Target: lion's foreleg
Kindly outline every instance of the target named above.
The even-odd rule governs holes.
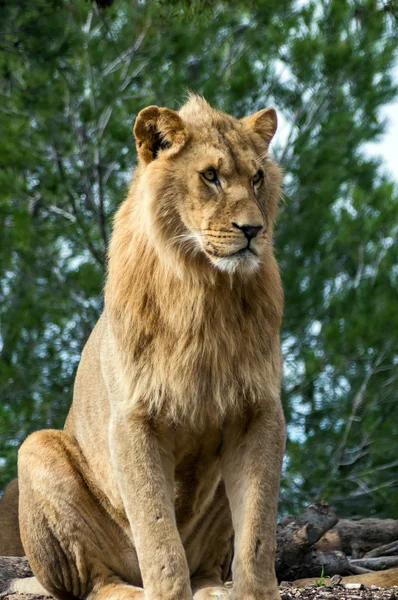
[[[233,597],[240,600],[257,600],[261,599],[276,600],[279,596],[274,566],[276,543],[276,518],[281,466],[285,441],[285,430],[283,413],[278,399],[267,404],[262,411],[253,415],[246,429],[241,431],[238,425],[232,425],[225,439],[222,461],[223,474],[230,503],[235,533],[235,546],[232,570],[234,582]]]
[[[152,600],[189,600],[192,596],[189,573],[185,552],[177,528],[174,507],[174,468],[172,435],[164,430],[159,436],[147,417],[130,412],[124,415],[122,411],[112,416],[111,427],[111,455],[122,499],[131,527],[146,596]]]

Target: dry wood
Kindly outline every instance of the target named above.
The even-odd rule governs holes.
[[[308,544],[312,545],[318,541],[326,531],[330,530],[335,525],[338,523],[338,518],[334,511],[329,506],[326,502],[320,502],[322,503],[310,504],[303,514],[298,517],[296,521],[297,525],[302,526],[306,526],[306,531]]]
[[[341,575],[346,575],[351,574],[350,566],[346,556],[341,552],[337,551],[331,552],[322,552],[315,549],[312,549],[306,553],[299,564],[295,565],[295,572],[299,574],[297,578],[301,578],[305,576],[310,577],[320,577],[322,573],[326,576],[332,576],[336,574]]]
[[[359,566],[349,563],[349,569],[351,574],[354,575],[360,575],[370,573],[374,573],[375,571]]]
[[[374,558],[382,556],[389,556],[398,554],[398,539],[397,541],[387,544],[378,547],[368,552],[364,556],[364,558]]]
[[[362,567],[366,569],[376,570],[377,571],[386,569],[396,567],[398,566],[398,556],[384,556],[386,557],[370,558],[366,558],[351,560],[349,564],[353,566],[357,566]]]
[[[337,523],[338,518],[332,509],[326,503],[310,504],[302,515],[292,520],[291,516],[285,519],[286,526],[280,525],[277,534],[276,569],[278,580],[296,579],[309,574],[320,574],[323,565],[328,564],[328,572],[331,567],[329,572],[348,573],[348,560],[340,553],[327,556],[313,548],[313,544],[318,541],[323,534]],[[337,568],[337,571],[332,572],[332,568]]]
[[[398,541],[398,520],[388,519],[375,519],[362,519],[357,521],[342,519],[338,522],[334,528],[329,531],[321,538],[317,544],[318,550],[340,550],[356,559],[361,557],[370,551],[382,545],[391,544]]]

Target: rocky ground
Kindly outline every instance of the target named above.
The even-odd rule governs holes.
[[[33,576],[32,572],[25,557],[0,557],[0,596],[1,598],[5,597],[6,593],[5,591],[10,580],[14,578],[23,578]],[[17,600],[16,594],[12,594],[14,600]]]
[[[379,588],[372,586],[368,588],[359,584],[347,584],[347,586],[338,584],[333,586],[325,585],[321,586],[317,585],[308,586],[304,588],[299,588],[295,587],[291,584],[283,582],[280,587],[281,600],[374,600],[398,600],[398,586],[385,588]]]
[[[369,589],[369,588],[350,590],[346,589],[342,586],[335,586],[334,588],[322,587],[317,587],[297,588],[284,585],[280,587],[281,600],[382,600],[398,600],[398,587],[382,588]],[[0,593],[0,600],[48,600],[49,596],[43,596],[28,594],[24,594],[9,592]]]
[[[378,588],[375,586],[366,587],[361,584],[355,583],[342,585],[339,581],[339,577],[336,578],[320,580],[315,584],[300,588],[288,582],[282,582],[280,586],[281,600],[398,600],[398,586],[385,588]],[[32,576],[32,574],[28,564],[26,558],[12,558],[0,557],[0,600],[50,600],[47,596],[10,592],[6,590],[9,580],[13,578],[21,578]],[[232,587],[231,583],[228,587]]]

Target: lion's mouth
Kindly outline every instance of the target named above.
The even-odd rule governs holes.
[[[251,254],[255,256],[258,256],[257,252],[250,246],[250,242],[246,247],[241,248],[241,249],[226,256],[226,257],[231,256],[231,257],[234,256],[240,255],[242,256]]]
[[[228,254],[221,254],[215,251],[212,251],[206,248],[206,252],[212,256],[216,258],[221,258],[225,259],[234,257],[239,256],[245,257],[246,256],[252,255],[257,257],[258,255],[256,251],[251,247],[249,242],[249,244],[248,245],[238,250]]]

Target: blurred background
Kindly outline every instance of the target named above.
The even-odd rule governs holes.
[[[275,241],[286,297],[282,341],[284,360],[283,400],[288,424],[288,439],[279,512],[297,512],[310,501],[325,499],[343,516],[398,517],[398,186],[393,171],[398,178],[398,148],[383,151],[383,132],[388,130],[385,113],[397,95],[398,4],[390,0],[255,0],[251,2],[138,0],[1,0],[0,11],[0,491],[15,474],[17,449],[28,433],[39,428],[61,427],[71,401],[74,376],[82,347],[102,309],[107,247],[113,214],[124,197],[135,160],[132,126],[139,110],[152,103],[178,109],[188,89],[203,94],[212,105],[240,117],[269,105],[277,108],[281,127],[272,145],[273,155],[285,169],[284,195]]]

